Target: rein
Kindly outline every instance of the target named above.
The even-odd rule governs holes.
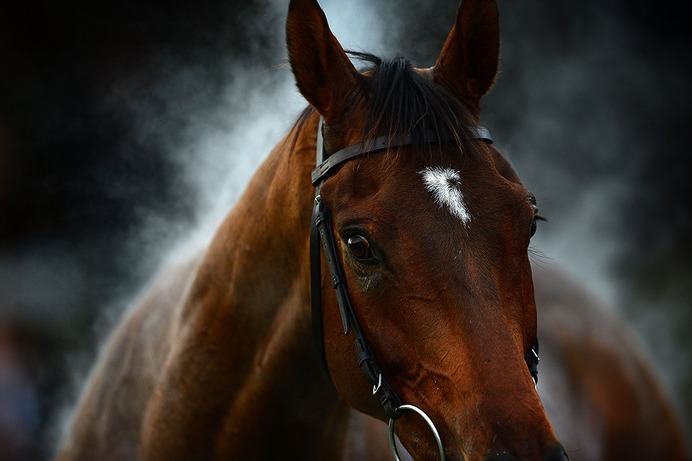
[[[323,182],[342,164],[359,156],[393,148],[409,146],[415,142],[410,134],[396,141],[384,136],[347,147],[328,156],[325,150],[323,138],[323,118],[320,117],[317,133],[316,154],[316,166],[311,175],[312,184],[315,188],[315,196],[310,235],[310,275],[313,340],[320,368],[329,382],[334,385],[328,369],[324,347],[323,318],[322,310],[320,240],[322,244],[331,276],[331,282],[336,294],[345,335],[352,330],[354,334],[357,359],[366,380],[372,387],[373,394],[378,396],[389,419],[390,444],[396,460],[400,460],[393,441],[393,431],[394,421],[400,418],[404,410],[411,410],[419,414],[431,428],[439,447],[442,460],[445,458],[439,433],[430,419],[423,411],[412,405],[405,405],[395,391],[386,380],[362,332],[354,309],[347,291],[346,278],[339,260],[334,234],[332,228],[331,211],[321,200],[320,189]],[[526,361],[533,379],[537,384],[538,344],[526,354]],[[475,138],[491,144],[492,139],[488,130],[483,127],[468,127]],[[438,142],[446,142],[450,140],[438,137]]]

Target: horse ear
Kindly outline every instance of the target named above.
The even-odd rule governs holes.
[[[434,68],[435,78],[448,88],[471,109],[475,116],[480,115],[480,100],[491,88],[497,75],[499,55],[499,27],[497,6],[495,0],[462,0],[457,12],[455,24],[450,33]]]
[[[291,0],[287,20],[287,45],[290,63],[300,92],[325,118],[327,123],[337,123],[345,109],[347,96],[357,88],[360,76],[341,46],[330,30],[324,13],[315,0]]]

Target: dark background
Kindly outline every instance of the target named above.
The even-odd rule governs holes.
[[[47,459],[73,398],[111,324],[175,248],[194,246],[238,195],[254,169],[303,105],[292,89],[291,71],[285,65],[284,24],[288,1],[184,2],[80,1],[0,5],[0,407],[0,446],[9,447],[0,459]],[[549,219],[540,229],[535,248],[586,285],[630,326],[675,399],[689,429],[692,416],[692,240],[692,194],[686,147],[690,145],[690,19],[681,3],[648,0],[522,1],[501,0],[502,58],[498,83],[484,103],[484,120]],[[400,52],[419,66],[432,66],[453,22],[457,2],[397,0],[331,2],[324,5],[334,30],[345,46],[391,56]]]

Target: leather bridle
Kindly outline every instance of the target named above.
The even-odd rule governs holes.
[[[402,407],[403,402],[385,378],[363,334],[346,288],[346,278],[338,257],[336,242],[332,228],[331,212],[321,199],[320,188],[322,184],[341,164],[359,156],[389,149],[408,146],[414,143],[412,136],[405,136],[397,140],[385,136],[350,146],[327,156],[323,140],[323,120],[321,116],[317,131],[316,166],[312,173],[312,184],[315,188],[315,197],[310,236],[310,262],[312,319],[313,339],[320,368],[329,381],[333,383],[328,369],[324,347],[322,302],[321,297],[321,274],[320,241],[330,270],[332,286],[335,289],[345,334],[352,330],[354,334],[358,362],[368,383],[373,387],[373,394],[378,396],[390,421],[390,438],[394,420],[401,416],[402,410],[411,409],[409,404]],[[532,376],[537,384],[538,343],[534,348],[526,354],[526,361]],[[467,127],[475,138],[491,144],[492,139],[488,130],[483,127]],[[430,136],[438,142],[447,142],[451,139]],[[433,432],[438,433],[432,425]]]

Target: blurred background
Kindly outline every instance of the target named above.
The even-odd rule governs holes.
[[[182,249],[201,244],[239,195],[256,167],[287,129],[305,104],[294,89],[283,43],[287,0],[257,0],[190,2],[119,1],[3,2],[0,8],[0,448],[0,460],[49,459],[64,420],[107,332],[160,266]],[[687,147],[692,145],[690,18],[682,3],[647,0],[521,1],[499,0],[502,32],[501,72],[494,90],[484,101],[483,119],[548,218],[533,243],[538,260],[549,260],[573,275],[620,316],[643,345],[689,429],[692,425],[692,196]],[[454,21],[457,0],[324,0],[323,5],[335,34],[346,48],[392,57],[400,53],[422,68],[433,64]]]

